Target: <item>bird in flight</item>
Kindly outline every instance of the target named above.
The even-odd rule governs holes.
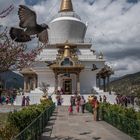
[[[44,24],[37,24],[37,18],[36,13],[27,7],[23,5],[19,5],[19,8],[18,13],[20,22],[19,23],[19,27],[22,27],[20,28],[11,27],[10,31],[9,32],[10,36],[12,39],[13,40],[17,42],[26,42],[31,41],[32,35],[36,35],[38,37],[39,41],[43,43],[47,43],[48,41],[48,33],[47,29],[49,28],[48,25]]]

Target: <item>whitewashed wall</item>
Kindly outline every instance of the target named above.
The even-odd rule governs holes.
[[[80,90],[81,94],[91,93],[92,88],[96,86],[96,73],[94,71],[88,70],[83,70],[80,74]]]
[[[54,44],[57,43],[65,43],[67,40],[72,43],[78,42],[82,42],[84,39],[85,34],[86,30],[86,25],[83,23],[78,19],[74,17],[59,17],[55,19],[49,24],[50,30],[48,31],[49,33],[49,39],[50,43]]]

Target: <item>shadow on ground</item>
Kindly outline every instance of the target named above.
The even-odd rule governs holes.
[[[100,137],[93,137],[93,140],[100,140],[102,138]]]
[[[49,140],[53,129],[53,126],[57,117],[57,111],[55,111],[52,115],[48,123],[47,124],[47,125],[44,130],[43,133],[45,135],[41,135],[39,140]]]
[[[44,139],[41,140],[82,140],[77,138],[67,136],[63,137],[59,136],[56,137],[51,138],[49,137],[48,137]],[[102,138],[100,137],[93,137],[93,140],[100,140]]]
[[[51,137],[53,138],[47,137],[44,139],[40,139],[43,140],[81,140],[79,139],[67,136],[63,137],[59,136],[55,137]]]

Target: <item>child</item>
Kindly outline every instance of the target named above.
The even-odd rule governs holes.
[[[70,114],[68,115],[73,114],[73,106],[71,104],[68,109],[69,113]]]

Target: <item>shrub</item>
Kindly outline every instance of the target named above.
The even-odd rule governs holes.
[[[86,109],[87,110],[92,113],[93,113],[93,109],[90,103],[86,103],[86,107],[85,105]]]
[[[0,128],[0,139],[5,140],[12,140],[10,139],[14,138],[14,136],[18,134],[19,131],[18,130],[16,127],[10,124],[6,124],[6,125]]]
[[[10,112],[8,116],[8,118],[6,124],[2,127],[0,129],[0,139],[5,140],[10,140],[21,131],[25,128],[35,119],[43,112],[44,112],[47,107],[51,106],[53,102],[48,99],[48,100],[43,101],[41,104],[37,105],[31,105],[27,107],[26,107],[21,110],[17,112]]]
[[[17,127],[19,131],[21,131],[25,128],[36,118],[48,107],[51,105],[52,105],[52,101],[48,100],[46,101],[45,101],[38,105],[33,105],[23,108],[21,111],[9,113],[8,120],[8,121],[11,125],[16,127],[16,129]]]
[[[133,108],[126,108],[119,105],[112,105],[108,103],[100,103],[100,118],[105,121],[106,121],[114,126],[128,134],[133,137],[137,140],[139,140],[140,138],[140,112],[136,112]],[[87,104],[88,108],[87,108],[90,112],[90,105],[89,103]]]

